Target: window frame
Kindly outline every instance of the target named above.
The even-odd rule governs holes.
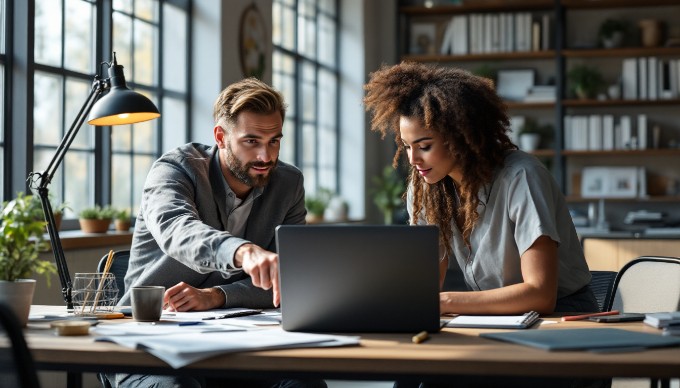
[[[84,74],[64,68],[63,60],[60,67],[36,63],[33,52],[35,45],[35,0],[21,1],[5,0],[7,15],[6,32],[5,77],[4,120],[5,132],[0,144],[4,141],[3,178],[2,200],[12,199],[18,191],[31,192],[26,179],[31,171],[39,171],[47,166],[34,166],[34,133],[33,106],[35,97],[33,91],[35,86],[34,75],[38,71],[61,77],[62,86],[70,78],[92,83],[95,73],[107,78],[106,68],[98,64],[111,61],[110,55],[113,38],[113,0],[93,0],[95,24],[94,53],[96,66],[94,74]],[[192,22],[192,0],[154,0],[158,10],[158,30],[154,40],[154,62],[156,83],[151,87],[128,81],[128,87],[135,90],[154,94],[155,102],[162,114],[163,98],[169,96],[182,102],[186,107],[185,130],[176,134],[188,139],[191,132],[191,54],[193,50],[191,36]],[[163,9],[167,6],[179,7],[186,22],[187,33],[186,40],[186,88],[184,92],[164,89],[162,74],[163,68]],[[99,127],[93,135],[94,178],[87,183],[93,185],[93,204],[111,204],[113,174],[111,161],[114,154],[111,139],[111,127]],[[161,155],[164,134],[162,121],[157,119],[153,129],[155,140],[151,151],[145,153],[154,160]],[[62,229],[79,229],[77,218],[63,220]],[[22,69],[16,69],[12,64],[14,60],[27,65]],[[141,198],[141,191],[132,193],[130,202],[134,203],[136,197]],[[60,138],[72,123],[64,122]],[[135,172],[144,179],[148,171]],[[88,130],[86,122],[78,132]],[[62,115],[66,112],[65,107],[59,106]],[[51,192],[57,188],[53,182],[50,188]],[[130,187],[135,186],[130,176]],[[123,64],[126,68],[126,78],[129,64]],[[15,40],[19,43],[13,51]],[[85,96],[82,101],[75,102],[81,104],[85,102]],[[22,128],[13,132],[11,128]],[[60,169],[64,168],[65,163],[61,163]],[[62,45],[62,58],[65,49]],[[60,4],[65,9],[65,2]],[[13,21],[13,14],[18,17]],[[63,43],[67,36],[62,36]]]
[[[319,5],[318,1],[314,1],[314,11],[315,45],[313,58],[300,51],[298,38],[301,33],[299,19],[309,17],[300,15],[299,8],[300,0],[293,0],[291,5],[287,5],[285,0],[273,0],[282,8],[292,9],[295,22],[293,42],[293,49],[287,48],[273,41],[273,49],[274,55],[279,54],[292,60],[294,64],[294,73],[292,77],[295,93],[293,101],[289,101],[289,108],[293,110],[292,114],[295,123],[291,128],[294,134],[286,134],[287,141],[294,141],[294,158],[291,162],[305,172],[306,181],[313,181],[313,186],[304,185],[309,195],[313,194],[322,188],[328,188],[320,185],[320,175],[323,168],[320,164],[320,144],[319,137],[322,125],[319,115],[320,97],[319,88],[321,70],[333,75],[336,84],[335,97],[335,120],[334,125],[336,142],[335,143],[335,161],[333,167],[335,171],[334,187],[330,188],[332,192],[340,192],[341,188],[340,149],[340,117],[339,112],[340,102],[341,75],[339,66],[332,67],[319,60],[320,47],[320,15],[325,15],[335,24],[334,45],[335,62],[337,65],[339,56],[340,14],[340,0],[335,0],[334,16],[324,12]],[[303,89],[305,82],[302,68],[310,64],[314,69],[314,91],[315,111],[313,120],[304,119],[303,106]],[[315,126],[315,139],[313,163],[305,163],[303,154],[304,150],[303,132],[306,125]],[[272,67],[272,75],[287,74]],[[306,172],[308,168],[312,168],[315,176],[311,177]]]

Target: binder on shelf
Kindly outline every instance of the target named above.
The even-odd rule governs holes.
[[[530,327],[540,321],[539,314],[536,312],[532,311],[522,315],[502,316],[492,315],[480,316],[460,315],[450,320],[446,325],[446,327],[458,328],[488,328],[511,329],[525,329]]]
[[[638,99],[638,79],[637,66],[638,62],[636,58],[625,58],[622,63],[622,91],[623,99],[628,100],[634,100]]]
[[[639,114],[638,117],[637,131],[638,143],[638,149],[642,150],[647,149],[648,130],[647,129],[647,114]]]

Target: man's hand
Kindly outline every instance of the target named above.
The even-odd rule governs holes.
[[[163,300],[164,307],[171,311],[178,311],[182,312],[189,311],[202,311],[222,307],[226,302],[224,292],[217,288],[211,288],[199,289],[191,286],[183,282],[181,282],[176,285],[167,289],[165,292]]]
[[[273,302],[274,306],[278,306],[280,301],[280,294],[278,272],[278,254],[265,250],[254,244],[244,244],[237,249],[234,259],[234,263],[237,267],[241,267],[251,277],[253,285],[265,289],[273,288]]]

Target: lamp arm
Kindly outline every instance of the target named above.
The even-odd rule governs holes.
[[[40,179],[39,188],[47,187],[50,183],[65,155],[90,111],[100,96],[107,87],[107,82],[100,79],[96,76],[92,86],[91,91],[88,97],[81,108],[69,129],[58,146],[56,151],[48,166],[43,172],[39,173]]]
[[[46,170],[36,173],[31,173],[28,178],[31,189],[36,190],[40,199],[43,211],[47,224],[47,230],[49,235],[51,247],[54,255],[57,268],[62,289],[62,294],[69,310],[73,309],[72,296],[72,284],[64,252],[58,232],[52,207],[49,198],[49,191],[48,187],[56,171],[86,118],[95,103],[108,86],[107,80],[102,80],[96,75],[89,95],[71,126],[60,143],[55,154],[49,164]]]

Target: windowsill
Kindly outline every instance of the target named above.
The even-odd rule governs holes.
[[[92,248],[105,247],[117,245],[131,245],[133,235],[131,231],[123,232],[115,231],[111,230],[106,233],[85,233],[80,230],[70,230],[68,231],[60,231],[59,233],[62,247],[65,250]],[[45,235],[45,239],[49,240],[49,236]]]

